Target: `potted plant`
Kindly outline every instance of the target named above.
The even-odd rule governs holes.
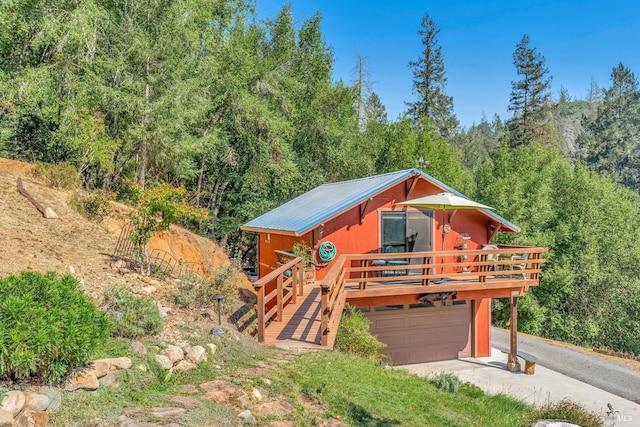
[[[304,264],[304,277],[306,283],[311,283],[315,281],[315,266],[313,258],[314,256],[314,252],[313,248],[308,245],[303,241],[297,241],[293,246],[292,251],[295,255],[303,258]]]

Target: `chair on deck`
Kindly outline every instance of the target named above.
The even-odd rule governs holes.
[[[523,261],[522,263],[514,264],[510,264],[511,270],[519,269],[523,271],[527,269],[527,265],[526,261],[528,260],[529,254],[525,253],[521,255],[513,255],[511,258],[512,262],[514,260],[518,260]],[[523,272],[519,274],[512,275],[512,277],[514,276],[518,278],[526,279],[527,278],[526,273]]]
[[[491,262],[493,264],[488,265],[487,267],[489,271],[497,271],[498,269],[499,254],[488,254],[484,257],[487,262]],[[481,249],[486,250],[499,250],[498,246],[492,245],[486,245]]]

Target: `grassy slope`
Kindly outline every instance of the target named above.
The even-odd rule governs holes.
[[[234,425],[238,409],[200,399],[205,392],[189,393],[182,386],[190,384],[196,385],[216,379],[224,379],[241,386],[250,396],[252,388],[257,387],[266,400],[284,400],[294,405],[295,409],[290,413],[258,418],[258,425],[267,425],[274,420],[289,421],[300,426],[320,425],[324,419],[333,417],[355,426],[513,426],[529,409],[528,405],[504,396],[489,396],[473,386],[463,386],[459,393],[448,393],[437,389],[426,380],[402,370],[382,368],[372,361],[333,351],[293,354],[259,345],[248,339],[237,340],[229,335],[224,337],[207,337],[206,331],[200,331],[201,344],[213,341],[218,345],[218,354],[193,370],[168,377],[152,359],[159,349],[152,341],[147,342],[150,351],[147,356],[137,356],[127,353],[128,340],[111,340],[109,348],[100,350],[97,355],[127,355],[133,359],[133,368],[121,374],[118,387],[102,387],[96,392],[77,392],[65,394],[62,411],[53,417],[51,426],[110,425],[123,413],[140,421],[146,422],[161,421],[149,418],[150,407],[177,406],[169,398],[178,395],[186,395],[199,399],[199,404],[171,420],[165,419],[161,423],[173,422],[191,426],[214,426]],[[318,394],[317,389],[323,382],[327,384],[322,394]],[[264,385],[263,378],[271,379],[271,385]],[[265,370],[265,364],[274,368]]]

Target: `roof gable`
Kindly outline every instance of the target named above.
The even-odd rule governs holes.
[[[243,225],[241,229],[249,231],[266,232],[280,232],[287,234],[302,235],[333,217],[359,204],[394,185],[414,176],[419,175],[446,191],[465,197],[465,196],[445,184],[417,169],[408,169],[400,171],[347,181],[323,184],[256,218]],[[486,210],[482,210],[486,214],[515,231],[521,231],[518,227],[493,212]]]

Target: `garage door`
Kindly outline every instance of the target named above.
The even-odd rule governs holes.
[[[392,358],[394,364],[406,364],[469,357],[471,353],[470,337],[471,333],[471,305],[462,300],[453,304],[438,306],[412,305],[376,307],[365,313],[371,321],[371,333],[388,346],[383,352]]]

